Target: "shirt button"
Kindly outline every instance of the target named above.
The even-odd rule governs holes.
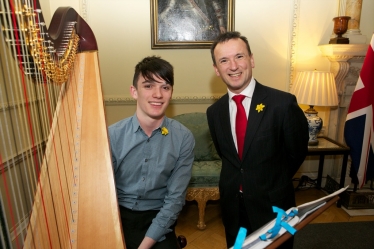
[[[240,169],[241,173],[244,173],[244,169]]]
[[[148,142],[151,140],[148,138],[147,141]]]
[[[144,182],[145,178],[145,177],[143,177],[142,179]]]
[[[149,161],[147,160],[149,159],[145,159],[145,162]]]

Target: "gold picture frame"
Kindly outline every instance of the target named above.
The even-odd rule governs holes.
[[[202,49],[210,47],[214,39],[221,32],[234,31],[234,0],[150,0],[151,4],[151,49]]]

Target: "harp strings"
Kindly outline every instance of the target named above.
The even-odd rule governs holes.
[[[3,84],[4,90],[6,91],[2,91],[2,103],[6,103],[14,107],[14,114],[10,108],[7,117],[5,112],[3,112],[4,118],[2,123],[3,143],[3,147],[5,158],[9,162],[6,165],[2,164],[3,168],[2,173],[3,179],[5,186],[7,202],[11,219],[11,226],[14,233],[14,237],[17,237],[17,221],[24,219],[25,212],[22,205],[17,201],[12,202],[12,197],[16,199],[22,198],[21,190],[22,184],[17,174],[12,166],[16,164],[15,160],[17,155],[19,159],[25,162],[25,154],[22,150],[22,143],[19,141],[26,141],[27,137],[24,132],[23,126],[21,125],[25,115],[22,103],[20,101],[20,96],[19,89],[16,88],[17,82],[20,82],[21,76],[16,70],[18,70],[16,63],[13,63],[13,59],[18,57],[15,50],[17,43],[14,33],[17,35],[17,27],[11,26],[16,16],[10,14],[13,12],[3,12],[3,25],[8,24],[10,25],[4,28],[5,34],[8,36],[2,40],[2,48],[4,57],[3,61],[8,65],[7,71],[3,69],[3,78],[5,83],[9,81],[9,84]],[[8,43],[11,48],[10,54],[5,51],[4,42]],[[3,1],[2,4],[6,4],[9,10],[8,1]],[[20,233],[21,240],[24,236],[24,233]],[[20,244],[19,240],[16,240],[17,246]],[[28,165],[23,164],[23,168],[28,167]],[[30,200],[27,205],[30,206]],[[8,175],[4,175],[7,171]],[[4,11],[4,6],[1,7]],[[25,192],[23,192],[26,199]]]
[[[44,238],[52,246],[50,227],[57,227],[58,236],[70,238],[69,224],[72,219],[71,195],[70,186],[76,184],[74,174],[73,164],[76,159],[74,144],[65,151],[63,141],[67,141],[72,138],[76,124],[73,114],[77,106],[61,105],[62,119],[54,119],[59,100],[66,98],[68,102],[74,103],[77,95],[76,85],[72,86],[68,83],[54,82],[55,78],[47,73],[48,64],[44,57],[49,56],[58,66],[61,62],[61,58],[56,53],[48,37],[45,24],[40,22],[40,11],[36,9],[36,1],[28,1],[25,5],[20,1],[10,1],[1,1],[1,10],[11,10],[1,15],[3,25],[8,24],[1,36],[2,63],[4,86],[0,93],[0,102],[3,106],[0,134],[2,138],[1,142],[0,165],[2,183],[5,191],[1,192],[1,201],[10,217],[9,221],[5,220],[6,226],[11,228],[9,238],[14,241],[17,248],[21,248],[26,235],[25,227],[31,214],[35,193],[39,191],[42,203],[43,219],[38,217],[46,228],[42,232],[40,226],[35,226],[30,222],[29,228],[33,235],[33,243],[36,249]],[[75,87],[73,95],[62,95],[66,87]],[[47,183],[36,185],[44,169]],[[47,210],[51,206],[55,216],[52,220]],[[26,32],[30,25],[35,27],[32,34]],[[72,82],[77,81],[74,73],[69,76]],[[50,155],[45,155],[48,139]],[[59,239],[60,246],[67,244],[63,239]],[[50,171],[57,172],[57,178],[50,175]],[[48,162],[53,159],[56,163],[52,165]],[[46,231],[48,237],[43,237]],[[55,139],[57,132],[59,139]],[[53,189],[54,184],[58,189]]]

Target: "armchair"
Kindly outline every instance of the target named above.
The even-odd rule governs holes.
[[[199,215],[197,227],[202,230],[206,228],[205,219],[205,211],[207,200],[218,200],[220,196],[219,195],[218,185],[222,163],[220,158],[217,153],[211,138],[205,113],[193,112],[195,113],[189,113],[178,115],[172,118],[185,125],[193,134],[195,139],[195,157],[192,169],[192,176],[187,190],[186,201],[192,201],[194,200],[198,203]]]

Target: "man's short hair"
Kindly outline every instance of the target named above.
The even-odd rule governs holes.
[[[214,55],[214,51],[216,47],[218,44],[226,42],[232,39],[240,39],[244,41],[246,45],[249,55],[252,55],[248,40],[245,36],[242,36],[240,32],[236,31],[229,31],[231,32],[226,32],[221,34],[216,38],[212,44],[210,49],[211,53],[212,61],[213,59],[213,64],[216,65],[216,63]]]
[[[135,66],[135,71],[133,79],[133,85],[136,89],[137,87],[137,82],[139,78],[139,75],[141,75],[146,79],[157,81],[154,77],[157,76],[164,80],[168,84],[172,86],[174,85],[174,75],[173,66],[167,61],[163,59],[162,59],[158,56],[148,56],[150,57],[146,57]]]

